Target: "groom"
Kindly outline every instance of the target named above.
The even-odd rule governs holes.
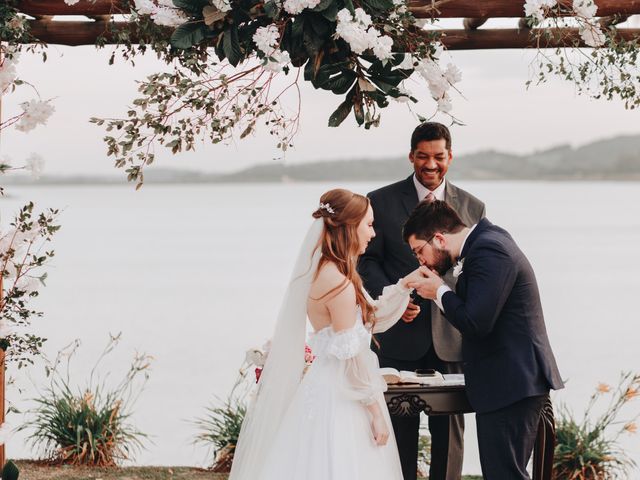
[[[550,389],[561,389],[563,385],[547,336],[536,279],[531,265],[508,232],[484,219],[469,228],[447,203],[439,201],[421,203],[411,214],[404,227],[403,236],[423,266],[426,278],[411,285],[422,297],[432,299],[444,311],[446,319],[462,334],[463,367],[468,398],[475,411],[482,472],[485,480],[510,480],[529,479],[526,467],[534,446],[540,414]],[[441,278],[457,262],[454,272],[458,279],[454,292]]]
[[[369,293],[376,299],[386,285],[392,284],[418,267],[418,262],[402,238],[402,227],[411,212],[422,199],[431,198],[447,201],[467,223],[475,223],[484,216],[485,208],[481,201],[446,180],[445,176],[453,159],[451,135],[447,127],[437,122],[427,122],[418,126],[412,134],[409,157],[414,171],[408,178],[384,187],[369,194],[374,214],[374,226],[376,233],[359,262],[358,270]],[[381,367],[391,367],[399,370],[434,369],[444,373],[456,373],[460,371],[461,351],[461,338],[459,332],[449,324],[433,302],[415,296],[399,322],[386,332],[375,336],[377,341],[372,346],[378,355]],[[464,417],[460,415],[428,417],[431,436],[431,451],[430,480],[460,480],[462,470]],[[391,416],[402,465],[404,480],[416,480],[419,430],[420,417]],[[450,274],[447,280],[454,284]]]

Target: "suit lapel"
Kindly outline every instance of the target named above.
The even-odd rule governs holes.
[[[451,206],[456,212],[460,212],[460,200],[458,194],[458,190],[456,186],[452,184],[447,180],[445,179],[446,184],[445,189],[445,193],[444,198],[445,202]]]
[[[415,208],[419,202],[415,186],[413,182],[413,175],[410,175],[405,181],[403,185],[402,192],[402,203],[408,216]]]

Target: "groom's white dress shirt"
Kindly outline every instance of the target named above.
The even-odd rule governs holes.
[[[421,184],[414,173],[413,177],[413,181],[416,189],[419,202],[425,199],[429,193],[433,194],[436,200],[443,201],[445,200],[445,194],[446,182],[444,178],[441,183],[437,188],[432,191],[427,188]]]
[[[437,293],[437,298],[434,300],[439,309],[444,312],[444,309],[442,303],[442,296],[448,291],[452,291],[452,289],[445,283],[438,288]],[[466,242],[468,238],[472,231],[476,228],[477,224],[474,224],[469,230],[463,241],[461,245],[460,250],[458,256],[459,258],[464,248]]]

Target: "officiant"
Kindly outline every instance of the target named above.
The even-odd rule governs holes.
[[[446,126],[435,122],[427,122],[418,126],[411,135],[409,158],[414,172],[403,180],[368,193],[374,213],[374,226],[376,235],[371,241],[365,254],[361,256],[358,268],[366,289],[375,298],[381,293],[384,286],[392,284],[419,266],[418,261],[402,236],[403,225],[417,204],[424,199],[443,200],[450,204],[467,224],[476,224],[485,214],[485,206],[479,199],[451,183],[445,177],[453,159],[451,134]],[[434,369],[444,373],[461,373],[461,338],[459,332],[448,323],[434,302],[415,296],[398,323],[385,333],[376,335],[372,347],[379,357],[381,367],[391,367],[399,370]],[[429,428],[431,435],[431,462],[429,476],[430,480],[460,480],[462,472],[464,421],[463,415],[429,417]],[[405,480],[415,480],[417,476],[418,443],[420,418],[392,416],[392,422],[397,442]],[[454,284],[453,276],[450,271],[444,279]]]

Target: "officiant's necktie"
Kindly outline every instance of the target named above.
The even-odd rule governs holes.
[[[431,202],[435,201],[436,199],[435,195],[431,192],[429,192],[424,199],[425,201],[430,203]]]

